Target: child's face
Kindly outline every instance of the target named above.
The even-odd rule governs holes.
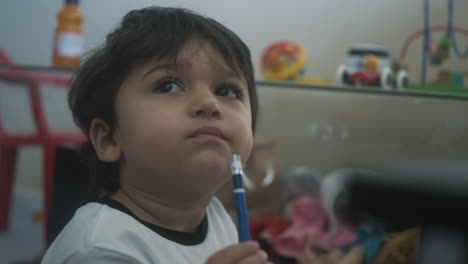
[[[230,179],[230,159],[232,154],[241,154],[244,165],[250,154],[252,146],[251,112],[246,81],[226,65],[221,55],[209,45],[193,40],[180,51],[176,65],[172,65],[173,60],[166,60],[141,66],[134,69],[123,82],[116,99],[116,114],[117,124],[114,138],[120,150],[121,186],[130,185],[144,191],[169,199],[180,199],[194,202],[198,199],[209,200],[215,191]]]

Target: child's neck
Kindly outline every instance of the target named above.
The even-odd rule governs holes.
[[[197,204],[190,207],[180,205],[173,201],[165,199],[161,199],[150,194],[131,188],[120,188],[112,197],[112,198],[123,204],[139,218],[150,223],[166,228],[183,232],[195,232],[197,228],[205,216],[206,214],[206,207],[209,202]]]

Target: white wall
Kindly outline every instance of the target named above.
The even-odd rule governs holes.
[[[397,56],[405,39],[413,32],[422,28],[422,0],[399,0],[387,1],[379,0],[298,0],[294,1],[242,0],[235,1],[205,0],[166,0],[162,1],[138,0],[82,0],[80,6],[85,18],[84,29],[86,36],[86,47],[91,48],[102,42],[105,36],[119,21],[122,16],[130,10],[150,5],[177,6],[189,8],[212,17],[229,27],[243,39],[251,49],[257,78],[261,80],[259,64],[262,50],[272,42],[278,40],[290,40],[298,42],[309,52],[307,74],[333,79],[337,65],[343,62],[346,50],[352,43],[365,42],[386,44]],[[46,65],[50,65],[53,33],[56,13],[62,6],[62,0],[0,0],[0,46],[19,63]],[[32,150],[22,155],[18,184],[28,187],[40,187],[39,174],[40,163],[38,150]],[[410,75],[413,80],[419,81],[420,71],[421,39],[411,45],[407,59],[410,66]],[[446,1],[431,0],[431,24],[446,24]],[[468,29],[468,17],[465,12],[468,8],[468,0],[455,0],[454,25]],[[444,66],[452,70],[468,71],[467,62],[450,59]],[[70,120],[67,112],[59,109],[61,116],[52,119],[59,123],[66,123]],[[459,46],[464,49],[468,44],[468,37],[459,37]],[[437,69],[429,68],[429,80],[434,78]],[[442,34],[434,34],[434,39],[438,40]]]
[[[86,47],[92,47],[102,42],[105,36],[119,21],[122,16],[131,9],[144,7],[149,5],[178,6],[189,8],[215,18],[235,31],[241,36],[252,50],[253,58],[258,78],[260,56],[266,46],[275,40],[293,40],[304,46],[309,54],[308,74],[334,78],[335,68],[343,61],[346,50],[352,43],[363,42],[381,43],[387,46],[397,55],[406,37],[422,28],[422,0],[402,0],[386,1],[364,0],[302,0],[291,1],[245,0],[231,1],[209,0],[166,0],[162,1],[140,0],[82,0],[80,7],[85,17],[84,29],[86,34]],[[62,0],[2,0],[0,7],[0,45],[19,63],[50,64],[53,31],[55,26],[55,15],[62,5]],[[447,0],[431,0],[431,24],[447,24]],[[419,80],[421,48],[421,40],[413,42],[408,58],[413,79]],[[468,18],[465,13],[468,8],[468,0],[455,0],[454,24],[468,29]],[[447,64],[448,68],[467,70],[465,62],[454,59]],[[468,37],[458,37],[460,46],[465,48],[468,44]],[[434,39],[438,40],[442,34],[435,34]]]

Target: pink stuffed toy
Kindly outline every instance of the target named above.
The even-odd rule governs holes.
[[[277,253],[283,256],[291,257],[299,259],[306,247],[318,254],[350,245],[357,240],[354,233],[349,229],[341,225],[333,232],[329,232],[329,220],[325,210],[320,201],[309,196],[303,196],[292,202],[290,209],[290,217],[291,225],[274,240],[274,247]]]

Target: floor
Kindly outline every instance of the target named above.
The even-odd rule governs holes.
[[[0,263],[5,264],[13,263],[15,264],[38,263],[38,261],[43,252],[43,226],[41,220],[37,218],[37,214],[42,210],[42,201],[37,197],[39,196],[20,192],[16,192],[13,198],[12,211],[10,217],[10,226],[8,231],[0,234]]]

